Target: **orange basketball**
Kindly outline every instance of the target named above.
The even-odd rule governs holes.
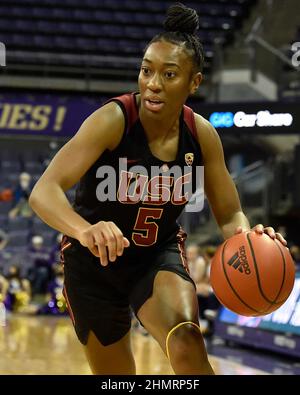
[[[212,260],[210,278],[212,287],[216,296],[223,305],[234,312],[241,315],[248,316],[261,316],[269,314],[279,308],[288,298],[293,288],[295,277],[295,265],[288,248],[282,245],[278,240],[274,240],[265,234],[258,234],[253,231],[248,231],[233,236],[225,241],[217,250]]]

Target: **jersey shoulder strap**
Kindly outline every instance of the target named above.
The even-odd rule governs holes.
[[[109,100],[104,104],[106,104],[112,101],[119,103],[123,111],[125,118],[125,123],[126,123],[125,127],[126,133],[128,133],[133,125],[137,120],[139,116],[138,114],[138,110],[135,99],[135,94],[133,93],[127,93],[129,94],[124,94],[117,97],[115,97]]]
[[[191,133],[194,137],[197,141],[198,139],[197,130],[195,120],[195,116],[193,110],[189,107],[185,105],[183,106],[184,116],[184,121],[188,127]]]

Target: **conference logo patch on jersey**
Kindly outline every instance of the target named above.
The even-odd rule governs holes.
[[[192,166],[194,159],[194,154],[192,153],[186,153],[185,156],[185,161],[188,166]]]
[[[166,172],[169,171],[169,166],[165,163],[164,163],[161,168],[162,172]]]

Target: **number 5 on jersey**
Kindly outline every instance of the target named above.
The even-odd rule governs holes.
[[[160,219],[162,215],[163,209],[153,208],[149,208],[141,207],[138,212],[135,224],[132,235],[132,239],[136,245],[143,246],[150,246],[156,243],[159,227],[156,222],[150,220],[153,219]]]

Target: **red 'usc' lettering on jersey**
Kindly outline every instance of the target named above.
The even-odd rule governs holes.
[[[121,171],[120,175],[119,186],[117,193],[117,198],[120,203],[127,204],[135,204],[139,203],[144,192],[145,187],[148,182],[148,176],[142,175],[140,174],[138,175],[131,172]]]
[[[170,201],[173,205],[181,205],[186,204],[190,197],[188,191],[183,194],[182,193],[185,184],[191,184],[192,173],[189,173],[177,178],[174,185],[174,177],[170,176],[162,176],[160,175],[152,177],[149,181],[149,177],[141,174],[135,174],[129,171],[121,171],[117,196],[118,201],[123,204],[136,204],[140,202],[155,205],[163,205]],[[175,188],[172,189],[173,183]]]
[[[170,201],[171,195],[171,187],[174,181],[173,177],[167,176],[155,176],[149,180],[147,190],[148,194],[143,198],[143,203],[147,203],[155,205],[160,205],[165,204]]]
[[[191,172],[189,173],[184,175],[176,180],[174,187],[174,191],[173,192],[171,201],[173,205],[179,205],[186,204],[191,196],[188,195],[188,192],[185,192],[183,196],[182,196],[181,192],[185,184],[190,184],[192,179],[192,174]]]

